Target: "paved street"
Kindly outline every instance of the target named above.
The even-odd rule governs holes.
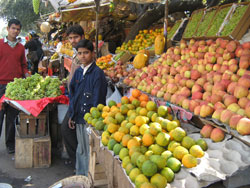
[[[64,166],[64,162],[60,157],[60,155],[55,153],[55,151],[53,151],[52,158],[52,164],[50,168],[36,168],[20,169],[16,169],[15,167],[14,154],[8,154],[5,147],[4,140],[4,129],[2,132],[2,136],[0,139],[0,183],[7,183],[11,184],[14,188],[24,188],[28,187],[37,188],[46,188],[58,181],[66,177],[73,175],[73,169],[65,165]],[[29,175],[32,179],[29,183],[24,181]]]

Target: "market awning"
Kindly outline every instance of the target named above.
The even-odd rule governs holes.
[[[91,6],[81,7],[77,8],[65,9],[61,11],[62,13],[62,22],[67,22],[74,21],[72,22],[89,21],[94,21],[96,18],[96,10],[95,5],[89,5]],[[102,3],[100,8],[99,17],[100,18],[104,17],[105,16],[109,13],[109,2],[105,3]]]

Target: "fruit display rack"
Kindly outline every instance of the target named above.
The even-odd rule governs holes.
[[[204,12],[205,12],[202,19],[201,20],[198,26],[195,34],[194,35],[195,38],[200,37],[204,37],[205,33],[206,32],[209,25],[214,18],[215,15],[217,10],[216,8],[211,8],[209,9],[205,9]]]
[[[232,4],[228,4],[220,6],[212,7],[208,9],[201,9],[194,12],[191,17],[183,35],[183,39],[188,40],[192,38],[197,39],[214,39],[220,37],[226,39],[233,39],[240,40],[250,26],[249,18],[250,14],[250,2],[242,2],[244,3]],[[200,20],[197,15],[200,10],[204,12]]]
[[[192,38],[195,33],[195,32],[197,28],[197,26],[202,18],[204,13],[203,9],[199,9],[201,10],[194,11],[187,25],[183,34],[183,37],[184,39],[188,39]]]
[[[218,33],[218,36],[223,37],[228,37],[232,39],[237,39],[237,40],[241,39],[243,35],[249,27],[250,25],[249,19],[250,13],[250,3],[248,2],[244,2],[246,3],[234,4],[235,8],[232,12],[228,19],[224,21],[223,26],[224,26],[221,31],[222,32]]]
[[[169,32],[167,36],[168,39],[172,39],[178,30],[182,22],[182,20],[180,20],[176,21],[176,22]]]
[[[216,35],[219,30],[221,25],[224,21],[225,18],[230,14],[230,10],[232,6],[233,5],[224,5],[226,6],[221,6],[215,16],[213,20],[210,25],[210,26],[205,35],[208,37],[211,37],[216,36]]]

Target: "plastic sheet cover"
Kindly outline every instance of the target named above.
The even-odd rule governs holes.
[[[50,103],[56,103],[69,104],[69,99],[67,96],[63,95],[57,97],[49,98],[44,98],[37,100],[12,100],[4,96],[0,99],[0,104],[4,102],[10,104],[16,108],[23,111],[24,112],[29,115],[31,114],[36,117],[37,117],[44,108]]]

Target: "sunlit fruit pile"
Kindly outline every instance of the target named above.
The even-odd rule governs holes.
[[[56,97],[61,95],[62,93],[60,89],[61,81],[57,78],[53,78],[48,76],[44,78],[40,75],[39,74],[35,74],[25,79],[19,78],[15,78],[13,82],[8,83],[7,87],[6,88],[5,96],[11,99],[16,100],[35,100],[40,99],[46,97]]]
[[[102,69],[106,69],[113,66],[113,65],[116,63],[112,62],[112,57],[114,57],[110,54],[109,54],[105,56],[103,56],[97,59],[96,64],[98,66]]]
[[[196,141],[187,135],[184,129],[182,129],[178,120],[174,120],[169,111],[168,107],[164,106],[158,106],[152,101],[150,101],[147,95],[141,93],[138,89],[133,89],[131,97],[122,96],[121,103],[117,104],[113,101],[109,101],[108,106],[105,106],[100,104],[96,107],[92,107],[89,113],[85,114],[84,119],[98,130],[103,131],[101,140],[103,145],[107,146],[109,150],[113,150],[114,154],[119,156],[122,161],[122,166],[131,180],[138,187],[144,184],[151,184],[158,187],[165,187],[167,183],[173,182],[175,174],[180,171],[182,165],[187,168],[191,168],[197,166],[197,158],[200,158],[204,156],[204,152],[207,148],[207,144],[204,140],[200,139]]]
[[[172,47],[152,64],[144,68],[130,71],[128,76],[124,79],[124,83],[128,85],[148,93],[159,98],[164,98],[164,100],[180,106],[204,118],[209,117],[219,120],[223,123],[228,124],[232,129],[236,129],[242,135],[250,135],[250,73],[249,69],[250,65],[250,41],[241,45],[236,41],[230,41],[219,38],[216,41],[212,40],[206,40],[196,41],[192,38],[189,42],[181,41],[180,46]]]
[[[126,43],[124,42],[120,48],[119,46],[116,50],[116,54],[117,53],[121,50],[128,50],[130,53],[135,54],[140,50],[142,50],[153,45],[156,37],[158,35],[163,35],[163,27],[162,29],[148,30],[140,30],[138,35],[136,36],[134,40],[130,40]]]
[[[71,43],[67,41],[64,41],[60,50],[60,53],[67,55],[71,57],[72,57],[74,53],[73,50]]]

